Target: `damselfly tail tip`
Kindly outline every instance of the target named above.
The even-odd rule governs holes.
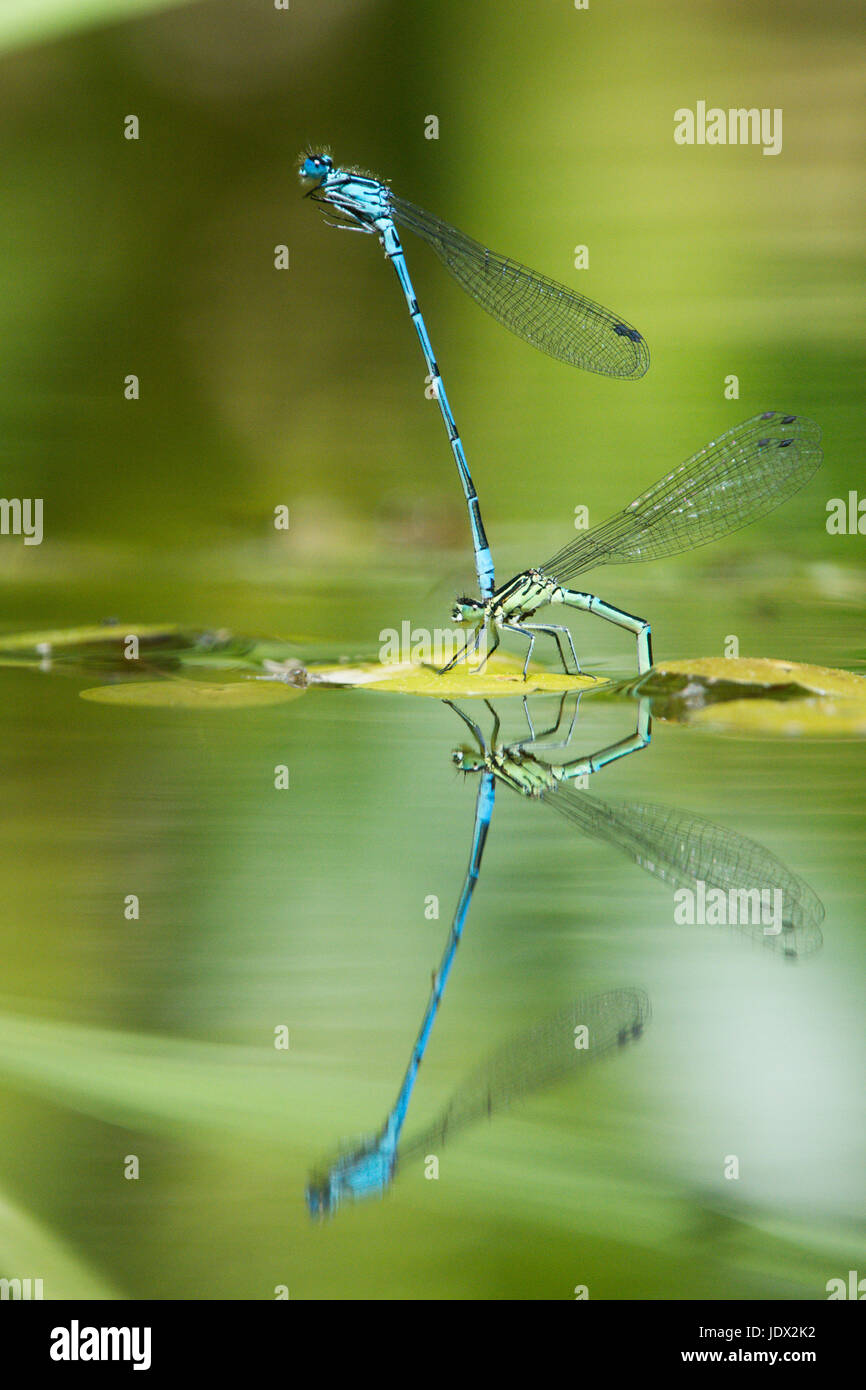
[[[305,1199],[310,1216],[315,1219],[323,1219],[331,1215],[336,1205],[335,1197],[329,1178],[318,1176],[311,1177],[305,1190]]]

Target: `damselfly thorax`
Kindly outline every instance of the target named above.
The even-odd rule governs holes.
[[[498,623],[516,621],[531,616],[541,607],[562,600],[557,598],[557,591],[561,592],[560,587],[555,580],[544,575],[536,568],[520,574],[498,589],[487,603],[487,622]]]
[[[499,779],[524,796],[539,798],[544,792],[554,789],[561,778],[561,768],[546,763],[516,747],[504,746],[489,753],[486,762],[489,770]]]
[[[339,212],[353,219],[372,235],[376,229],[376,224],[391,217],[389,189],[374,179],[343,171],[335,171],[327,176],[322,183],[312,189],[310,195],[314,201],[327,203]]]
[[[528,622],[539,609],[549,605],[562,604],[588,611],[602,611],[601,603],[591,595],[569,591],[539,569],[531,569],[520,574],[496,591],[486,602],[473,604],[471,600],[460,600],[455,609],[454,620],[475,627],[475,632],[443,670],[447,671],[466,655],[481,651],[482,641],[492,630],[493,640],[483,652],[478,670],[482,669],[488,658],[499,646],[501,630],[515,633],[525,638],[528,644],[523,669],[525,679],[538,633],[545,633],[555,640],[565,672],[569,670],[563,642],[567,643],[574,669],[580,670],[570,630],[561,624],[541,624]],[[642,671],[651,665],[648,624],[603,604],[606,616],[633,631],[646,633],[643,645],[638,651]]]

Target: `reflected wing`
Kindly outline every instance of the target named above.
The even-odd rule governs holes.
[[[628,988],[577,998],[563,1011],[512,1038],[460,1087],[442,1113],[428,1130],[401,1147],[399,1155],[401,1165],[409,1155],[431,1151],[474,1121],[507,1108],[511,1103],[551,1084],[640,1035],[650,1017],[649,997],[641,990]],[[576,1046],[575,1028],[584,1025],[587,1030],[585,1047]]]
[[[824,917],[823,904],[809,885],[759,843],[683,810],[645,803],[610,804],[561,783],[557,790],[543,793],[543,800],[592,836],[615,846],[646,871],[675,889],[685,887],[694,890],[698,881],[727,894],[779,889],[782,894],[782,930],[775,934],[765,934],[761,921],[741,925],[740,929],[788,957],[805,957],[820,949],[823,941],[820,925]],[[736,899],[738,914],[751,916],[752,901]]]

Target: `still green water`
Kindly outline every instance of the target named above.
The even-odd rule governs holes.
[[[4,495],[46,498],[44,544],[0,543],[4,634],[100,622],[175,623],[291,642],[301,658],[374,655],[383,628],[439,626],[472,574],[462,502],[398,289],[371,240],[328,232],[297,190],[293,162],[307,140],[323,141],[490,244],[618,308],[647,335],[653,365],[635,386],[577,375],[514,340],[468,303],[421,246],[406,247],[479,490],[501,579],[550,554],[570,536],[579,504],[597,521],[730,425],[771,407],[810,415],[824,428],[824,470],[783,511],[697,556],[600,576],[602,597],[651,619],[658,658],[720,655],[733,634],[741,652],[864,671],[862,536],[827,536],[826,502],[862,485],[862,73],[856,7],[685,2],[575,10],[559,4],[293,5],[288,15],[229,0],[32,38],[0,59],[5,214],[0,232]],[[0,1086],[0,1277],[43,1277],[46,1297],[243,1298],[466,1298],[656,1298],[824,1298],[827,1280],[864,1266],[864,744],[727,739],[655,720],[651,747],[594,777],[595,795],[675,805],[758,840],[810,883],[826,907],[823,951],[795,965],[725,928],[675,926],[670,893],[626,860],[540,806],[499,791],[480,884],[406,1126],[422,1127],[493,1048],[581,994],[632,986],[648,992],[653,1022],[636,1045],[453,1140],[442,1152],[439,1180],[402,1170],[389,1194],[312,1223],[303,1198],[310,1167],[385,1120],[406,1066],[466,867],[476,792],[449,757],[466,730],[441,703],[374,692],[310,689],[289,703],[251,712],[110,708],[78,697],[109,678],[103,667],[0,668],[2,711]],[[786,108],[784,153],[675,147],[673,110],[703,100]],[[574,621],[584,667],[607,676],[631,671],[631,644],[599,622]],[[576,742],[587,753],[634,728],[633,703],[584,699]],[[510,736],[521,736],[517,701],[501,709]],[[142,117],[138,143],[121,138],[128,111]],[[274,535],[273,508],[290,506],[290,532]],[[439,112],[440,140],[423,139],[426,112]],[[140,375],[141,399],[123,400],[126,373]],[[574,270],[575,245],[590,245],[590,272]],[[272,268],[279,244],[290,247],[291,271]],[[275,766],[289,767],[289,790],[274,790]]]
[[[675,926],[669,890],[541,805],[499,789],[480,884],[413,1102],[407,1133],[428,1121],[492,1048],[586,992],[634,985],[649,992],[654,1018],[639,1044],[456,1138],[441,1152],[439,1180],[425,1180],[420,1163],[399,1172],[390,1193],[313,1223],[303,1201],[308,1169],[331,1150],[381,1126],[402,1077],[461,885],[472,831],[475,783],[456,774],[449,755],[467,731],[441,702],[362,691],[308,690],[291,703],[260,711],[114,709],[81,701],[79,691],[104,682],[103,671],[3,670],[7,738],[3,876],[8,885],[1,1046],[5,1121],[1,1148],[12,1253],[33,1252],[52,1295],[110,1292],[123,1296],[268,1298],[283,1283],[294,1297],[559,1297],[587,1284],[591,1297],[822,1298],[826,1280],[857,1265],[864,1138],[860,1006],[865,968],[861,916],[864,748],[859,744],[724,739],[656,721],[650,747],[595,776],[590,791],[607,799],[666,802],[758,840],[810,883],[826,905],[824,950],[804,962],[786,962],[734,929]],[[631,732],[634,704],[584,698],[572,752],[589,752]],[[501,700],[504,736],[521,737],[521,702]],[[126,894],[140,896],[140,920],[124,920]],[[289,767],[290,789],[274,790],[274,767]],[[126,1156],[139,1156],[140,1178],[124,1179]],[[557,702],[534,699],[539,725]],[[739,1179],[724,1178],[729,1154],[739,1158]],[[424,915],[431,894],[440,898],[439,921]],[[273,1047],[278,1027],[289,1029],[288,1051]],[[840,617],[836,641],[857,635]]]

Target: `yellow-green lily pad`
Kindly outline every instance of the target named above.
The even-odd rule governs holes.
[[[804,692],[866,699],[866,678],[845,670],[775,659],[709,657],[658,663],[641,683],[641,692],[652,694],[655,687],[663,682],[670,689],[669,678],[683,678],[710,686],[720,683],[754,687],[767,691],[795,687]]]
[[[90,688],[80,692],[83,699],[104,704],[158,708],[183,708],[199,710],[218,710],[257,707],[279,704],[296,698],[303,693],[303,688],[288,685],[282,682],[251,679],[226,683],[214,683],[195,680],[165,679],[160,681],[133,681]]]
[[[178,625],[167,624],[155,625],[123,625],[119,623],[107,623],[68,629],[56,629],[0,636],[0,653],[26,652],[31,651],[37,654],[49,654],[53,651],[99,643],[122,643],[128,634],[133,634],[142,641],[174,636],[184,630]]]
[[[608,683],[586,675],[571,675],[529,668],[527,679],[523,678],[523,662],[504,656],[492,656],[481,673],[474,673],[469,664],[462,662],[443,674],[434,666],[421,663],[384,664],[377,662],[356,663],[352,665],[312,665],[307,668],[310,683],[433,697],[441,699],[466,698],[490,698],[511,695],[526,696],[535,693],[576,691]]]
[[[654,716],[741,737],[853,738],[866,736],[866,678],[848,671],[786,661],[758,658],[704,658],[659,664],[634,687],[638,693],[651,696]]]

